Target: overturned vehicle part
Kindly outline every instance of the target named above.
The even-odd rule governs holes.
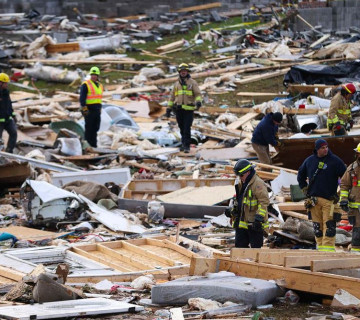
[[[84,208],[83,203],[77,195],[68,191],[60,189],[44,181],[26,180],[22,186],[20,192],[20,197],[23,208],[28,220],[28,223],[34,226],[46,226],[48,227],[53,225],[60,221],[74,221],[78,219],[83,211]]]

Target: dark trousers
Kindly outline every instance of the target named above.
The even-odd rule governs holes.
[[[100,127],[101,117],[101,109],[90,109],[89,107],[89,114],[84,117],[85,119],[85,139],[90,145],[91,146],[95,148],[97,147],[97,133]]]
[[[249,248],[249,244],[251,248],[261,248],[263,245],[263,231],[259,232],[260,231],[253,231],[251,226],[248,226],[248,229],[240,228],[236,228],[235,231],[235,247],[238,248]]]
[[[8,143],[5,151],[9,153],[13,153],[13,151],[16,145],[17,137],[17,130],[15,122],[13,119],[12,119],[5,122],[1,122],[0,125],[0,137],[2,137],[3,131],[3,130],[7,131],[7,132],[9,136]]]
[[[181,109],[178,109],[176,113],[176,119],[180,130],[181,136],[182,144],[184,148],[188,148],[190,147],[191,137],[191,128],[193,121],[193,111]]]

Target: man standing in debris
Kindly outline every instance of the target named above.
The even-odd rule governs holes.
[[[266,164],[270,164],[272,163],[269,150],[269,144],[279,149],[282,145],[278,138],[278,127],[281,123],[283,119],[283,115],[279,112],[272,113],[272,112],[264,117],[254,130],[252,138],[252,145],[257,155],[260,162]]]
[[[340,189],[340,206],[344,211],[348,213],[348,217],[349,223],[353,226],[352,237],[352,245],[351,250],[352,252],[360,254],[360,142],[357,147],[353,150],[356,152],[356,161],[349,165],[346,171],[341,180]]]
[[[180,150],[186,153],[190,153],[191,129],[193,118],[194,109],[198,109],[201,107],[202,103],[201,93],[199,88],[197,82],[190,77],[190,69],[188,64],[183,63],[178,66],[179,77],[178,81],[174,85],[168,105],[173,110],[176,115],[176,119],[180,130],[182,143]]]
[[[6,149],[5,151],[9,153],[13,153],[14,147],[15,149],[17,139],[16,116],[14,112],[12,107],[12,103],[9,92],[8,88],[8,84],[10,80],[8,75],[4,73],[0,73],[0,139],[4,130],[8,133],[9,137]]]
[[[343,161],[329,150],[327,142],[321,138],[315,141],[315,147],[314,154],[305,159],[299,169],[297,179],[300,187],[303,191],[307,198],[305,201],[305,208],[308,209],[309,217],[313,222],[313,226],[318,250],[320,251],[335,252],[336,221],[340,221],[341,215],[336,212],[338,207],[335,206],[338,201],[337,189],[339,180],[347,169]]]
[[[248,160],[244,159],[239,159],[234,167],[234,171],[237,176],[239,181],[235,185],[236,196],[234,197],[232,205],[225,212],[226,215],[231,218],[232,225],[235,229],[235,247],[240,248],[248,248],[250,244],[250,248],[261,248],[263,244],[263,230],[268,228],[268,217],[267,208],[270,202],[266,185],[262,179],[257,176],[254,168]]]
[[[103,88],[102,84],[99,81],[100,71],[98,67],[95,66],[90,69],[90,79],[83,82],[80,89],[80,98],[81,112],[84,117],[85,121],[85,138],[88,143],[93,147],[97,148],[97,133],[100,127],[102,102]]]
[[[331,132],[332,136],[336,136],[347,135],[347,131],[349,131],[353,126],[354,122],[351,115],[351,110],[350,101],[353,95],[356,91],[356,87],[351,83],[349,83],[341,86],[341,90],[332,98],[327,121],[327,127]]]

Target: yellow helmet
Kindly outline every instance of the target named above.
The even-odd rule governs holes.
[[[91,68],[89,73],[91,74],[89,75],[94,74],[99,76],[100,74],[100,69],[97,67],[95,66]]]
[[[0,82],[4,82],[6,83],[10,82],[9,76],[5,73],[0,73]]]
[[[360,153],[360,142],[354,150],[355,152]]]
[[[186,71],[190,72],[190,68],[188,64],[185,63],[181,63],[178,67],[178,72],[180,72],[182,70],[188,70]]]

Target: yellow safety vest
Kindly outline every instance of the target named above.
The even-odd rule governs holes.
[[[93,81],[89,80],[88,80],[84,82],[87,86],[88,92],[87,91],[86,105],[97,104],[101,104],[102,102],[103,87],[101,83],[99,83],[99,87],[97,87]]]

